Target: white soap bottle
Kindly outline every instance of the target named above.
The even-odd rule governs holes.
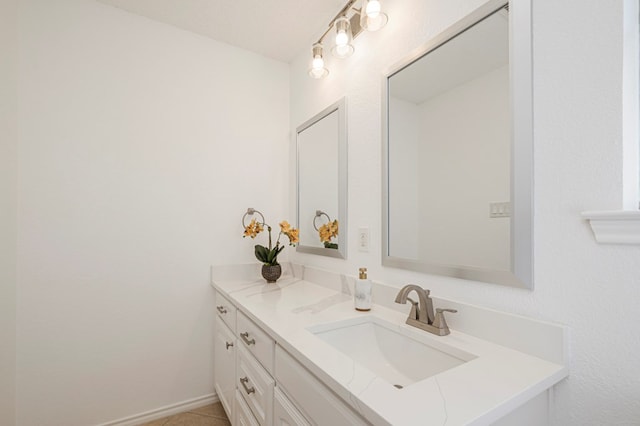
[[[359,268],[359,276],[355,283],[354,300],[355,305],[355,309],[359,311],[368,311],[371,309],[372,299],[372,285],[371,281],[367,277],[367,268]]]

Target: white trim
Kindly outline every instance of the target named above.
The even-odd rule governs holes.
[[[96,426],[133,426],[138,425],[175,414],[208,405],[220,401],[216,393],[206,395],[187,400],[170,405],[123,418],[116,420],[103,423]]]
[[[640,245],[640,211],[588,211],[582,213],[582,217],[590,221],[590,224],[597,242],[604,244],[633,244]]]

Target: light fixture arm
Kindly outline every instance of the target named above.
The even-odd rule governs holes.
[[[316,43],[322,43],[327,34],[330,32],[334,25],[336,20],[342,16],[346,16],[346,14],[349,10],[358,0],[349,0],[345,5],[338,13],[330,22],[325,32],[321,36]],[[353,8],[359,14],[361,10]]]

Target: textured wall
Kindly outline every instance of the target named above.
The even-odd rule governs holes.
[[[11,425],[15,424],[15,384],[16,328],[16,269],[17,195],[16,191],[17,109],[17,0],[2,0],[0,4],[0,208],[0,414],[0,425]]]
[[[306,75],[311,51],[301,52],[291,66],[291,124],[293,128],[341,96],[347,95],[349,140],[349,257],[347,261],[300,254],[291,256],[298,262],[352,274],[361,266],[368,266],[371,278],[399,286],[412,282],[431,288],[434,294],[538,318],[560,322],[571,327],[572,375],[556,387],[553,399],[552,416],[554,425],[633,425],[640,419],[640,380],[637,373],[640,325],[637,306],[640,295],[640,247],[597,245],[588,226],[580,217],[580,212],[591,209],[618,209],[622,203],[622,1],[604,2],[595,0],[533,1],[534,76],[535,224],[535,291],[530,291],[383,268],[380,261],[381,101],[382,73],[390,66],[481,3],[473,0],[446,2],[435,0],[388,0],[389,24],[380,32],[361,35],[355,42],[356,53],[345,62],[327,58],[331,73],[327,79],[315,82]],[[359,253],[355,247],[357,227],[370,226],[372,247],[369,253]],[[295,212],[292,200],[289,211]]]
[[[288,66],[91,0],[22,0],[19,195],[18,374],[18,425],[85,425],[101,423],[213,393],[213,296],[209,281],[209,264],[254,261],[250,242],[241,239],[240,217],[249,205],[261,209],[269,219],[284,216],[289,120]]]

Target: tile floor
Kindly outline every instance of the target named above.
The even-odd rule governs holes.
[[[198,408],[143,424],[142,426],[229,426],[231,425],[220,402],[217,403]]]

